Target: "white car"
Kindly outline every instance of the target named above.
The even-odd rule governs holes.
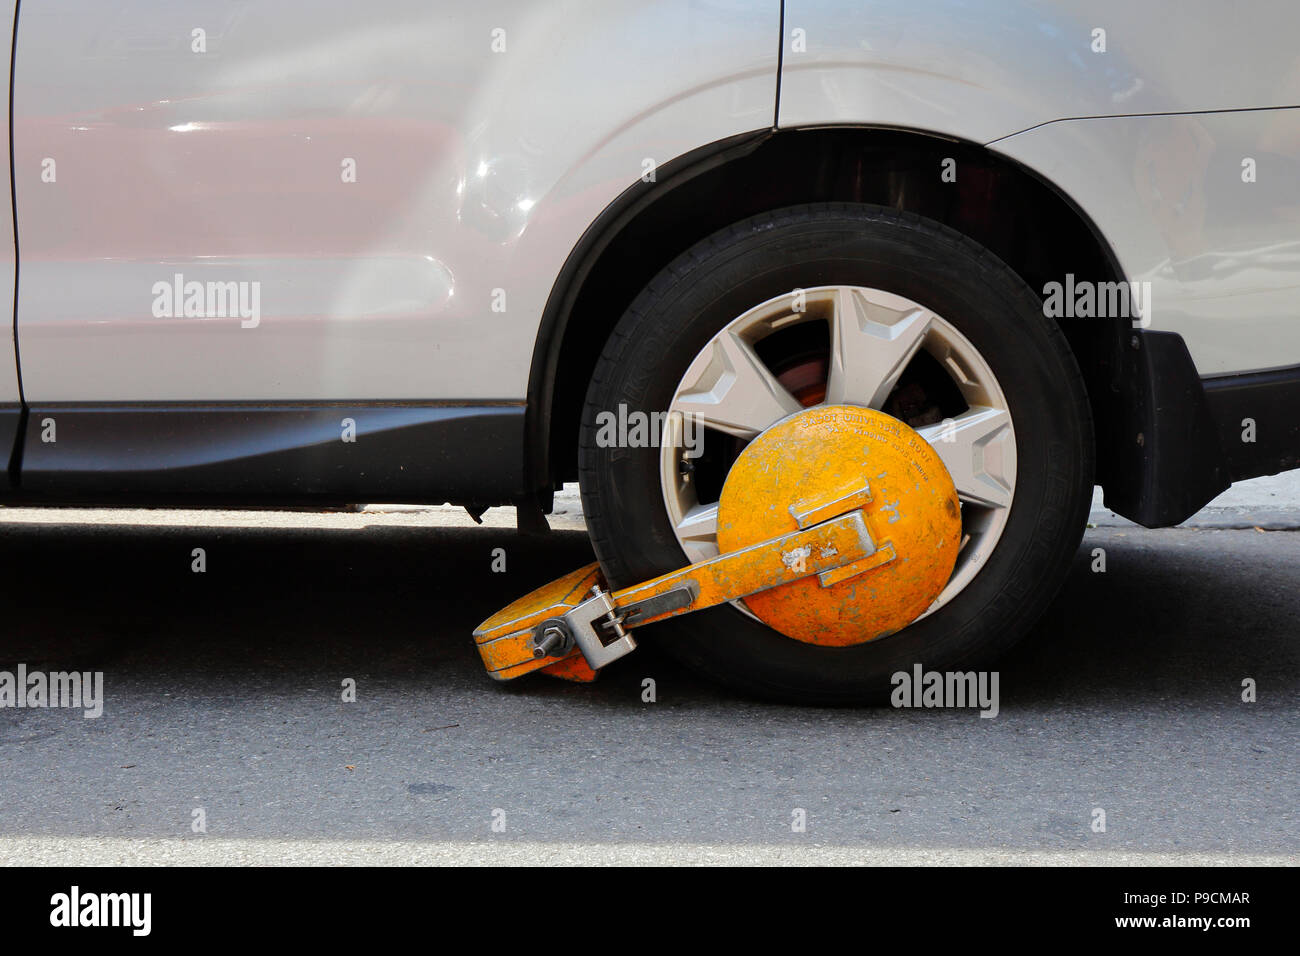
[[[1023,636],[1055,593],[1077,548],[1095,483],[1112,509],[1150,527],[1179,523],[1236,480],[1300,467],[1300,14],[1288,3],[897,0],[866,4],[823,0],[505,0],[452,6],[421,0],[131,0],[23,0],[13,27],[9,123],[13,233],[0,298],[14,301],[14,334],[0,363],[0,441],[9,442],[8,503],[299,504],[375,501],[516,505],[525,530],[540,530],[558,483],[579,479],[595,553],[611,586],[626,585],[714,554],[720,484],[745,444],[790,414],[823,402],[873,407],[910,424],[938,450],[962,499],[962,545],[951,578],[927,614],[895,635],[834,648],[788,638],[731,604],[658,627],[661,647],[748,692],[824,703],[874,699],[899,668],[970,666]],[[702,425],[697,444],[597,440],[610,416],[675,412]]]

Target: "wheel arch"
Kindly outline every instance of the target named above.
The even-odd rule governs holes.
[[[591,224],[570,254],[549,295],[534,350],[528,390],[527,479],[545,508],[556,484],[575,477],[578,420],[592,369],[612,328],[637,293],[673,258],[707,235],[748,216],[788,205],[825,201],[874,203],[915,212],[949,225],[995,252],[1041,296],[1043,284],[1072,272],[1077,280],[1122,281],[1126,279],[1111,244],[1070,198],[1037,173],[978,144],[897,128],[834,126],[760,131],[726,139],[686,154],[659,167],[655,181],[633,183]],[[1104,456],[1127,320],[1059,320],[1087,380],[1096,427],[1099,458]],[[941,179],[944,160],[954,160],[955,182]]]

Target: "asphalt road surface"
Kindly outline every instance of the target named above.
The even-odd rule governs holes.
[[[1090,529],[1065,589],[1031,638],[1001,664],[999,716],[982,720],[974,710],[802,709],[749,701],[696,678],[649,651],[638,651],[588,687],[537,677],[501,686],[484,677],[468,635],[480,620],[526,591],[591,559],[584,533],[568,529],[537,539],[424,513],[385,515],[0,512],[0,554],[5,581],[0,669],[103,671],[103,716],[66,709],[0,709],[0,862],[869,862],[1292,862],[1299,846],[1300,531],[1240,529],[1144,531],[1127,525]],[[493,548],[505,549],[506,572],[492,572]],[[1242,702],[1243,679],[1255,680],[1257,701]],[[193,548],[205,549],[206,572],[193,572]],[[1106,571],[1094,572],[1093,548],[1105,549]],[[655,680],[655,702],[643,701],[644,679]],[[345,680],[355,680],[356,702],[343,701]]]

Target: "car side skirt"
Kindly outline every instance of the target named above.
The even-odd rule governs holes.
[[[11,463],[7,503],[220,506],[224,505],[362,503],[455,503],[481,507],[509,503],[523,494],[524,403],[508,401],[470,404],[369,401],[352,403],[84,404],[33,406],[26,411]]]
[[[1206,397],[1217,427],[1219,440],[1230,476],[1235,481],[1300,468],[1300,365],[1254,373],[1217,376],[1205,380]]]

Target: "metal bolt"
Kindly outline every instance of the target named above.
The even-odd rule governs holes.
[[[539,638],[535,639],[533,653],[535,659],[539,659],[550,655],[554,652],[560,652],[568,642],[568,634],[560,626],[548,626],[542,632]]]

